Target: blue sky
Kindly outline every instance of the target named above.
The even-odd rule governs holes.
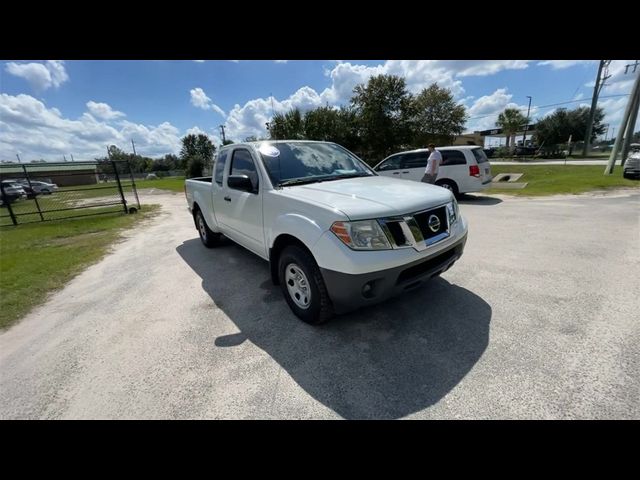
[[[179,152],[181,137],[187,133],[206,133],[217,145],[220,141],[219,124],[225,124],[228,138],[239,141],[250,135],[266,135],[264,123],[272,116],[272,94],[275,112],[298,106],[303,111],[326,103],[337,106],[347,102],[353,87],[376,74],[385,73],[405,76],[410,91],[416,93],[433,82],[451,89],[457,100],[466,106],[469,116],[466,131],[492,128],[499,113],[507,107],[521,108],[526,115],[529,94],[532,98],[532,121],[560,108],[589,105],[598,61],[443,60],[427,61],[343,60],[311,61],[183,61],[0,61],[0,160],[14,160],[18,152],[25,162],[34,159],[61,160],[63,155],[73,154],[76,160],[89,160],[104,153],[106,144],[115,144],[128,151],[134,138],[138,153],[154,156]],[[633,61],[615,60],[609,67],[610,78],[602,92],[600,104],[606,111],[605,121],[617,130],[634,78],[633,73],[624,74],[624,66]],[[565,105],[552,105],[575,100]]]

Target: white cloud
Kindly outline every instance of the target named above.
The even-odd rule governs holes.
[[[469,118],[466,126],[465,131],[470,131],[485,130],[494,128],[499,114],[507,108],[514,108],[518,109],[526,116],[528,109],[528,103],[520,105],[512,101],[513,94],[508,93],[507,88],[501,88],[489,95],[478,98],[467,111]],[[530,122],[532,122],[539,113],[539,108],[532,104],[529,114]]]
[[[184,133],[167,121],[156,126],[139,124],[126,120],[117,121],[117,127],[106,123],[106,119],[97,119],[90,113],[85,113],[76,120],[66,118],[56,108],[49,108],[41,101],[29,95],[21,94],[14,96],[2,93],[0,97],[0,160],[14,160],[16,151],[20,153],[24,161],[42,158],[46,160],[61,160],[63,154],[73,154],[77,160],[91,160],[105,155],[106,145],[115,144],[128,151],[130,140],[134,139],[138,153],[149,156],[158,156],[170,153],[179,153],[181,144],[180,140]]]
[[[108,104],[104,103],[98,103],[93,101],[89,101],[86,105],[89,111],[93,116],[101,119],[108,120],[124,117],[126,115],[122,112],[118,111],[112,109]]]
[[[443,61],[439,60],[403,61],[390,60],[378,65],[369,66],[340,61],[336,61],[331,69],[325,69],[325,75],[331,79],[331,85],[319,93],[310,87],[302,87],[285,100],[274,99],[274,111],[278,112],[297,107],[302,111],[326,104],[337,106],[348,102],[356,85],[367,82],[370,77],[383,74],[399,75],[406,79],[407,89],[415,94],[437,81],[439,86],[451,89],[456,98],[460,98],[465,92],[459,77],[491,75],[506,69],[527,69],[528,61],[509,61],[505,60],[491,61]],[[230,137],[239,139],[253,135],[260,137],[267,134],[265,124],[272,116],[270,98],[256,98],[245,103],[244,106],[236,105],[230,112],[226,123]]]
[[[202,88],[198,87],[190,90],[191,99],[191,103],[196,107],[205,110],[212,110],[218,113],[225,118],[226,113],[218,106],[212,102],[211,98],[208,97]]]
[[[25,79],[35,91],[40,92],[52,87],[56,88],[66,82],[69,78],[64,66],[64,61],[50,60],[44,63],[30,62],[32,63],[20,63],[10,62],[6,64],[5,70],[10,74]]]
[[[228,137],[236,140],[240,140],[249,136],[265,137],[267,133],[265,124],[271,119],[273,113],[284,112],[293,108],[298,108],[303,112],[324,104],[323,98],[312,88],[306,86],[299,89],[286,99],[281,101],[273,98],[273,111],[272,106],[271,98],[260,98],[251,100],[243,106],[236,104],[230,112],[226,122]]]
[[[538,66],[550,66],[553,70],[557,70],[569,68],[577,65],[581,65],[586,66],[593,63],[598,62],[595,60],[545,60],[537,63]]]
[[[204,60],[193,60],[194,62],[199,63],[203,63],[206,61]]]
[[[273,62],[278,63],[286,63],[289,61],[287,60],[276,60]]]

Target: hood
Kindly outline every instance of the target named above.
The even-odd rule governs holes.
[[[395,179],[381,176],[371,176],[286,187],[281,190],[281,194],[330,208],[340,210],[352,220],[365,219],[407,214],[441,205],[452,200],[452,194],[446,189],[433,185],[412,181]]]

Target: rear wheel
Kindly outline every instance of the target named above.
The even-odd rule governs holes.
[[[457,184],[454,181],[450,180],[440,180],[435,183],[435,184],[450,191],[457,197],[459,196],[459,192]]]
[[[216,246],[219,242],[220,234],[216,233],[209,229],[202,213],[200,210],[197,210],[195,216],[195,221],[199,234],[201,240],[204,245],[208,248],[212,248]]]
[[[278,263],[279,281],[284,297],[294,314],[304,322],[314,325],[318,325],[327,322],[333,315],[333,308],[319,268],[312,255],[304,249],[298,246],[292,245],[285,248],[280,255]]]

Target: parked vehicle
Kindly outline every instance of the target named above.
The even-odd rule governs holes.
[[[449,190],[456,196],[464,193],[482,191],[491,185],[492,176],[489,161],[482,147],[476,146],[437,147],[443,158],[439,168],[435,184]],[[415,150],[397,153],[388,157],[374,167],[375,171],[384,176],[420,182],[422,180],[430,153],[428,149]]]
[[[631,148],[630,152],[626,158],[623,170],[623,177],[631,179],[640,179],[640,144],[636,143],[631,144]]]
[[[56,184],[39,181],[33,181],[33,179],[30,183],[31,187],[35,193],[48,195],[58,190],[58,186]],[[24,187],[29,187],[29,180],[20,180],[19,183]]]
[[[403,181],[378,175],[350,151],[334,143],[309,141],[268,141],[226,145],[220,149],[214,161],[213,176],[185,180],[185,194],[202,242],[207,248],[216,246],[222,234],[269,262],[272,281],[280,286],[290,309],[303,321],[313,324],[323,323],[334,314],[373,304],[416,287],[450,268],[462,256],[467,237],[467,225],[451,192],[433,185]]]
[[[4,180],[2,182],[2,195],[3,205],[7,203],[9,204],[19,200],[27,198],[27,194],[24,189],[21,185],[12,181]]]

